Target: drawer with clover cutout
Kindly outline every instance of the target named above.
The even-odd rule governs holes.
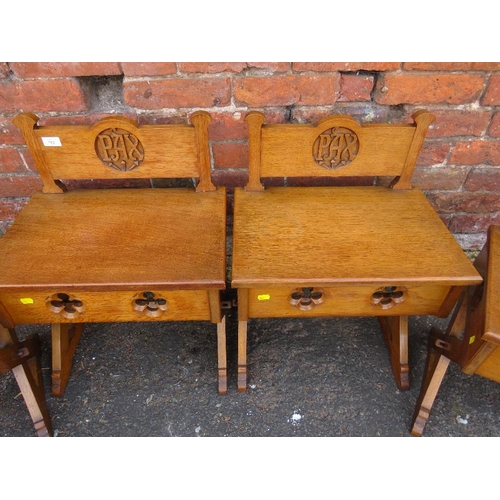
[[[134,321],[210,320],[210,302],[207,290],[181,290],[159,291],[155,290],[133,291],[87,292],[60,290],[52,293],[42,292],[33,292],[22,295],[18,293],[11,294],[5,293],[0,294],[0,301],[16,324],[43,323],[125,322]]]
[[[339,285],[327,287],[322,286],[253,288],[249,290],[248,305],[248,316],[256,318],[277,317],[353,316],[378,316],[434,314],[437,316],[450,290],[450,286],[422,285],[411,284],[407,286],[401,285],[382,284],[380,285]]]

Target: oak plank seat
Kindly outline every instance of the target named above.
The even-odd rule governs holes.
[[[251,112],[245,118],[249,127],[249,180],[247,186],[235,189],[232,274],[232,286],[238,290],[238,391],[245,392],[247,383],[247,329],[250,318],[336,316],[378,316],[389,349],[391,364],[398,388],[409,389],[408,344],[408,315],[448,315],[465,286],[481,282],[481,278],[421,191],[411,185],[412,172],[428,127],[435,118],[429,112],[419,111],[413,115],[414,124],[359,124],[352,118],[340,115],[323,119],[315,126],[308,124],[266,124],[263,113]],[[336,177],[349,185],[340,186],[270,187],[264,189],[263,179],[272,177],[311,177],[311,184],[325,177]],[[363,176],[393,178],[389,186],[356,186],[356,179]]]
[[[500,226],[489,226],[486,244],[473,263],[484,279],[482,285],[472,286],[464,291],[444,332],[437,328],[432,327],[429,339],[427,360],[420,393],[417,400],[411,426],[411,435],[422,436],[426,424],[429,418],[432,407],[451,361],[457,364],[463,373],[470,375],[478,375],[493,381],[500,383]]]
[[[86,322],[171,321],[210,321],[216,325],[218,352],[218,390],[223,395],[227,390],[226,333],[220,294],[225,288],[226,264],[225,240],[226,228],[226,188],[216,188],[211,181],[208,127],[211,117],[206,111],[191,114],[191,125],[141,125],[120,115],[104,118],[92,126],[62,125],[37,127],[38,118],[30,113],[18,115],[13,122],[20,128],[43,181],[43,190],[34,194],[0,241],[0,302],[5,320],[12,324],[52,324],[52,393],[57,396],[63,395],[68,379],[75,350]],[[74,179],[135,179],[196,178],[196,188],[67,189],[61,180]]]
[[[12,371],[28,409],[37,437],[51,437],[53,433],[51,419],[47,408],[44,385],[41,370],[41,353],[39,336],[36,334],[23,341],[19,341],[13,326],[6,323],[0,325],[0,375]]]

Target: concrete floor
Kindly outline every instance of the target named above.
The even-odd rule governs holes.
[[[230,437],[410,437],[409,428],[423,373],[429,327],[433,324],[443,324],[443,320],[421,317],[410,317],[410,390],[402,392],[397,389],[389,363],[388,353],[376,318],[282,319],[254,320],[249,321],[249,381],[247,394],[239,394],[236,388],[236,325],[235,310],[228,313],[229,390],[227,396],[219,396],[217,390],[216,327],[208,322],[92,324],[86,326],[75,356],[71,379],[63,397],[55,398],[50,395],[50,335],[48,326],[19,327],[20,338],[38,330],[42,339],[45,389],[56,435],[60,437],[111,436],[187,437],[191,436]],[[500,385],[480,377],[465,376],[456,366],[451,365],[432,410],[425,432],[425,437],[454,436],[500,436]],[[0,377],[0,436],[34,436],[33,427],[13,377],[10,373]]]

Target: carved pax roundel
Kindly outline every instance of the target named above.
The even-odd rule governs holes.
[[[100,160],[107,166],[116,170],[123,171],[130,171],[140,166],[144,159],[144,149],[142,144],[136,136],[127,130],[118,128],[108,128],[97,135],[95,141],[95,151]]]
[[[318,165],[327,169],[337,169],[349,164],[356,158],[359,150],[359,140],[357,135],[353,130],[343,127],[334,127],[326,130],[319,134],[313,145],[313,158]]]

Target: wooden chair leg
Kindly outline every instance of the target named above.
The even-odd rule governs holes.
[[[23,362],[22,364],[12,369],[12,371],[21,391],[34,425],[36,434],[40,437],[51,437],[53,433],[50,416],[47,408],[44,388],[41,370],[40,357],[39,338],[37,336],[32,339],[36,341],[36,354],[31,360]]]
[[[220,395],[227,395],[227,363],[226,340],[226,318],[225,314],[222,318],[221,322],[217,324],[217,333],[218,355],[218,391]]]
[[[73,324],[63,323],[52,324],[52,395],[58,397],[63,395],[67,385],[71,371],[73,359],[79,341],[85,325],[84,323]]]
[[[430,348],[427,360],[424,377],[422,383],[421,390],[417,402],[411,425],[411,435],[421,437],[426,423],[427,423],[431,409],[450,362],[450,360],[435,350]]]
[[[463,293],[459,299],[451,317],[445,333],[437,328],[432,328],[430,332],[428,344],[428,352],[425,369],[420,392],[416,404],[410,431],[412,435],[420,437],[428,420],[432,406],[436,397],[451,360],[458,363],[461,355],[461,337],[465,327],[467,312],[467,294]]]
[[[238,371],[237,378],[238,388],[238,392],[242,393],[246,392],[247,388],[247,327],[248,321],[238,321]]]
[[[389,350],[391,365],[396,381],[397,386],[401,390],[408,390],[410,386],[409,381],[408,346],[408,316],[394,316],[392,317],[379,317],[379,321],[384,337],[386,343]]]
[[[0,325],[0,345],[4,346],[0,352],[0,373],[4,373],[11,369],[18,384],[34,425],[36,434],[41,437],[49,437],[53,435],[50,416],[47,408],[40,361],[41,354],[39,337],[36,335],[22,342],[18,341],[14,329],[6,329]]]

